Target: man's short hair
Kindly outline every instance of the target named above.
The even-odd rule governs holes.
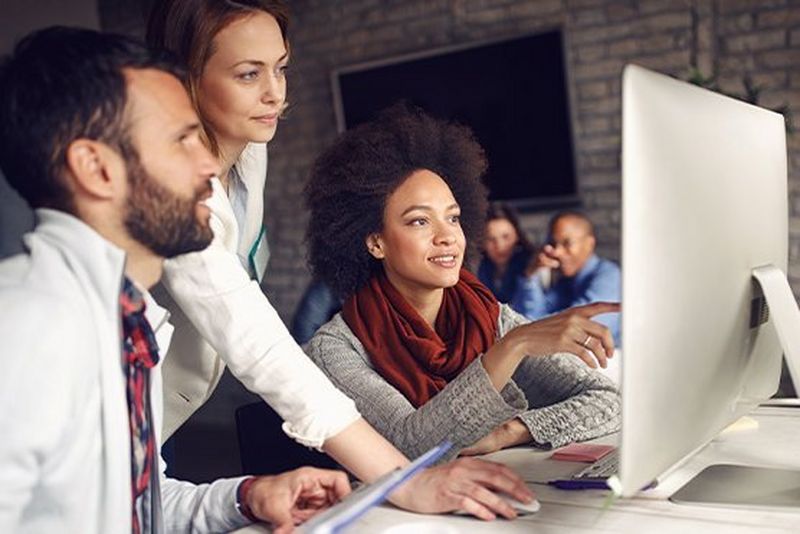
[[[125,156],[128,143],[128,122],[125,116],[127,97],[124,69],[156,69],[171,73],[183,81],[183,72],[176,62],[162,52],[153,53],[142,44],[127,37],[90,30],[64,27],[51,27],[30,34],[20,41],[11,55],[0,60],[0,165],[9,183],[33,208],[46,207],[74,213],[71,193],[64,180],[67,149],[74,140],[85,138],[103,142],[117,149]]]
[[[595,230],[594,225],[590,218],[583,212],[577,209],[575,210],[567,210],[561,211],[552,216],[548,225],[548,237],[552,236],[553,230],[557,222],[565,218],[575,218],[585,223],[587,230],[587,235],[595,236]]]

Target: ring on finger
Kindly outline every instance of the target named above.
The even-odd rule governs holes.
[[[588,348],[588,345],[592,338],[592,336],[588,334],[582,345],[584,348]]]

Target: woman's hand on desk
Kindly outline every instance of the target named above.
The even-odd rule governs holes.
[[[314,515],[336,503],[349,494],[351,490],[347,475],[340,471],[325,470],[308,467],[303,467],[280,475],[256,477],[243,499],[250,513],[259,519],[273,524],[275,534],[283,534],[292,532],[295,526],[307,520]]]
[[[512,520],[517,514],[504,498],[495,492],[505,493],[522,502],[529,502],[535,497],[519,476],[507,467],[501,464],[472,458],[461,458],[443,465],[427,469],[413,478],[392,494],[389,501],[402,508],[419,513],[440,513],[463,511],[485,520],[494,520],[498,514]]]
[[[520,420],[515,418],[502,424],[496,428],[489,434],[485,436],[472,445],[460,451],[460,455],[465,456],[471,456],[487,454],[506,448],[527,443],[532,440],[529,430]]]

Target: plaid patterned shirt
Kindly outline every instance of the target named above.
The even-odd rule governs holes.
[[[131,453],[133,533],[139,534],[143,525],[151,525],[151,518],[139,517],[137,501],[145,492],[151,479],[152,470],[156,468],[156,456],[149,395],[150,371],[157,363],[159,359],[158,347],[151,327],[144,314],[145,308],[143,296],[126,277],[120,299],[122,315],[124,368],[126,372],[131,442]]]

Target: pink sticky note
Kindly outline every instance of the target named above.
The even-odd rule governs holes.
[[[551,457],[554,460],[591,463],[596,461],[613,451],[615,447],[611,445],[607,445],[586,443],[573,443],[555,451]]]

